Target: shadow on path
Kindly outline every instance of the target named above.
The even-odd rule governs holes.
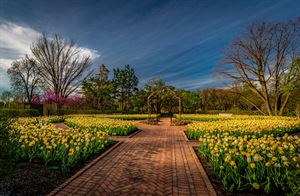
[[[53,191],[51,194],[60,195],[141,195],[145,194],[156,195],[216,195],[200,163],[196,159],[193,150],[185,140],[183,133],[184,127],[170,126],[169,118],[162,118],[159,125],[147,125],[139,123],[138,126],[142,131],[131,138],[124,139],[122,143],[112,151],[98,161],[92,166],[71,181],[64,184],[59,188]]]

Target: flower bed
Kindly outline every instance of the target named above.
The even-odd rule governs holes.
[[[107,132],[109,135],[114,136],[116,135],[121,136],[125,136],[137,130],[137,128],[134,122],[120,120],[114,119],[102,118],[102,116],[71,116],[73,117],[68,117],[65,121],[65,122],[68,126],[82,130],[92,130],[98,132]]]
[[[248,119],[244,120],[238,119],[226,121],[200,122],[195,122],[189,125],[187,131],[189,139],[198,139],[206,133],[215,134],[221,133],[225,131],[230,135],[238,136],[243,135],[247,135],[252,134],[258,136],[268,135],[272,134],[280,136],[286,133],[291,133],[300,131],[300,118],[276,118],[270,117],[267,119]]]
[[[83,114],[81,115],[68,115],[71,117],[75,116],[76,117],[80,116],[83,117],[83,116],[86,117],[103,118],[115,119],[124,120],[145,120],[149,118],[148,114]],[[156,118],[156,114],[151,114],[150,117],[151,119],[155,119]]]
[[[46,165],[50,163],[58,166],[64,169],[72,168],[79,162],[86,159],[90,156],[99,152],[113,141],[107,139],[107,132],[103,131],[100,132],[86,129],[85,131],[81,131],[74,129],[62,130],[64,129],[57,129],[54,124],[47,124],[33,123],[35,120],[24,119],[14,124],[13,128],[11,131],[10,136],[14,146],[12,150],[19,159],[31,161],[36,160],[41,162]]]
[[[212,114],[182,114],[181,117],[182,120],[202,121],[215,121],[234,120],[245,120],[250,119],[254,120],[265,119],[278,119],[276,120],[285,119],[295,119],[292,117],[287,117],[277,116],[269,117],[271,116],[253,115],[234,115],[218,114],[220,115]],[[178,116],[180,115],[175,115],[176,118],[180,117]]]
[[[209,133],[209,132],[199,137],[200,143],[199,150],[210,163],[215,173],[223,183],[225,190],[229,191],[238,190],[259,190],[268,193],[275,193],[273,192],[295,195],[300,194],[300,138],[297,136],[289,136],[286,134],[282,137],[276,137],[272,135],[265,135],[262,137],[258,138],[254,135],[236,136],[232,136],[230,132],[214,133]]]

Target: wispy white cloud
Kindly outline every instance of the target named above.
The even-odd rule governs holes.
[[[0,76],[1,82],[0,87],[9,87],[8,80],[6,72],[11,65],[12,61],[22,58],[26,54],[30,54],[30,47],[35,40],[41,35],[41,33],[31,28],[26,26],[13,23],[4,21],[2,23],[0,20]],[[79,47],[79,48],[84,56],[90,56],[92,60],[101,57],[97,50],[92,49],[84,47]]]
[[[11,64],[14,60],[12,59],[8,59],[0,58],[0,67],[6,70],[7,69],[9,68]]]
[[[100,57],[101,56],[97,50],[87,48],[83,47],[78,48],[80,49],[82,55],[85,56],[91,56],[89,57],[93,60]]]
[[[9,89],[9,80],[6,73],[6,70],[0,67],[0,93],[1,91],[1,90],[5,89]]]
[[[202,76],[198,79],[190,78],[192,79],[185,79],[184,81],[180,80],[174,81],[170,81],[170,84],[178,87],[181,88],[192,90],[201,89],[207,87],[212,87],[212,86],[216,87],[221,86],[219,87],[224,87],[225,83],[227,82],[226,79],[220,76],[212,74],[210,74],[206,76]]]
[[[5,70],[10,67],[12,61],[20,58],[25,55],[25,54],[30,52],[30,46],[34,40],[36,40],[40,34],[40,33],[28,27],[18,25],[13,23],[7,22],[2,22],[4,23],[0,23],[0,50],[3,51],[0,55],[0,69],[1,67],[4,71]]]
[[[5,50],[9,50],[15,52],[14,55],[24,55],[24,54],[29,52],[30,50],[30,46],[34,40],[38,38],[40,35],[40,33],[28,27],[22,26],[13,23],[7,22],[3,22],[5,23],[0,23],[0,35],[1,33],[0,40],[0,48]]]

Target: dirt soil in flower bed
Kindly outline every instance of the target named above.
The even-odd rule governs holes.
[[[68,179],[89,163],[102,154],[117,143],[115,142],[100,151],[98,154],[92,156],[87,160],[81,163],[67,172],[64,172],[59,169],[57,170],[51,169],[51,166],[44,166],[43,164],[32,162],[33,163],[23,162],[17,162],[14,160],[0,159],[0,195],[45,195],[49,193]]]
[[[198,147],[193,147],[194,150],[205,171],[215,190],[218,196],[267,196],[267,194],[261,193],[263,192],[251,191],[245,191],[237,192],[239,191],[230,192],[226,192],[223,187],[223,185],[221,181],[216,178],[218,177],[214,175],[213,170],[210,165],[209,163],[200,152],[199,153]],[[283,195],[283,193],[270,193],[269,195]]]

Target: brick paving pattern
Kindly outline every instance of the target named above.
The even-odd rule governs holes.
[[[131,138],[122,139],[122,143],[109,153],[74,179],[63,185],[62,188],[56,190],[51,194],[60,195],[213,195],[215,194],[203,170],[202,166],[198,167],[193,156],[188,142],[186,142],[184,136],[180,127],[170,127],[165,119],[160,126],[138,125],[142,131]]]

